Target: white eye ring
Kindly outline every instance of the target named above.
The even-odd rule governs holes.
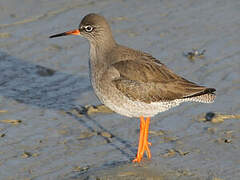
[[[91,32],[93,29],[93,27],[89,25],[88,25],[84,27],[86,32]]]

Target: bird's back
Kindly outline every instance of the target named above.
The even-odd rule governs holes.
[[[109,54],[112,61],[110,67],[115,69],[119,74],[119,76],[113,80],[113,82],[118,90],[128,97],[133,100],[143,101],[147,103],[162,101],[168,101],[178,99],[183,99],[190,98],[194,100],[208,103],[213,101],[215,97],[214,93],[215,89],[202,86],[198,85],[179,76],[166,67],[166,66],[156,59],[149,54],[132,49],[122,46],[118,46]]]

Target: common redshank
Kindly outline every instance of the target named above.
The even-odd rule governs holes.
[[[69,35],[79,35],[87,39],[90,45],[90,64],[91,82],[94,90],[100,101],[115,112],[128,117],[140,117],[140,131],[138,149],[136,157],[132,162],[140,162],[145,152],[148,158],[151,158],[150,146],[151,144],[148,140],[148,134],[150,121],[150,117],[176,106],[183,102],[192,101],[206,103],[212,103],[215,98],[215,89],[198,85],[183,78],[177,75],[169,69],[162,63],[149,54],[117,44],[112,34],[110,26],[103,16],[96,14],[87,14],[82,20],[78,29],[73,30],[50,36],[52,38]]]

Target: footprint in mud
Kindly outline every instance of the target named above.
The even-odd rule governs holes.
[[[44,77],[49,76],[53,76],[54,75],[56,71],[52,69],[47,68],[42,66],[37,65],[36,68],[37,69],[36,73],[41,76]]]

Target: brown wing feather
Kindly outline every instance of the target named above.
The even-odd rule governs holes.
[[[192,97],[216,91],[215,89],[205,88],[207,87],[200,86],[181,77],[177,75],[170,70],[164,65],[154,59],[146,60],[142,59],[135,61],[130,60],[118,62],[112,65],[115,69],[119,72],[120,76],[118,79],[113,80],[113,82],[118,90],[119,90],[126,96],[133,100],[137,100],[142,101],[148,103],[161,101],[165,101],[190,97]]]

